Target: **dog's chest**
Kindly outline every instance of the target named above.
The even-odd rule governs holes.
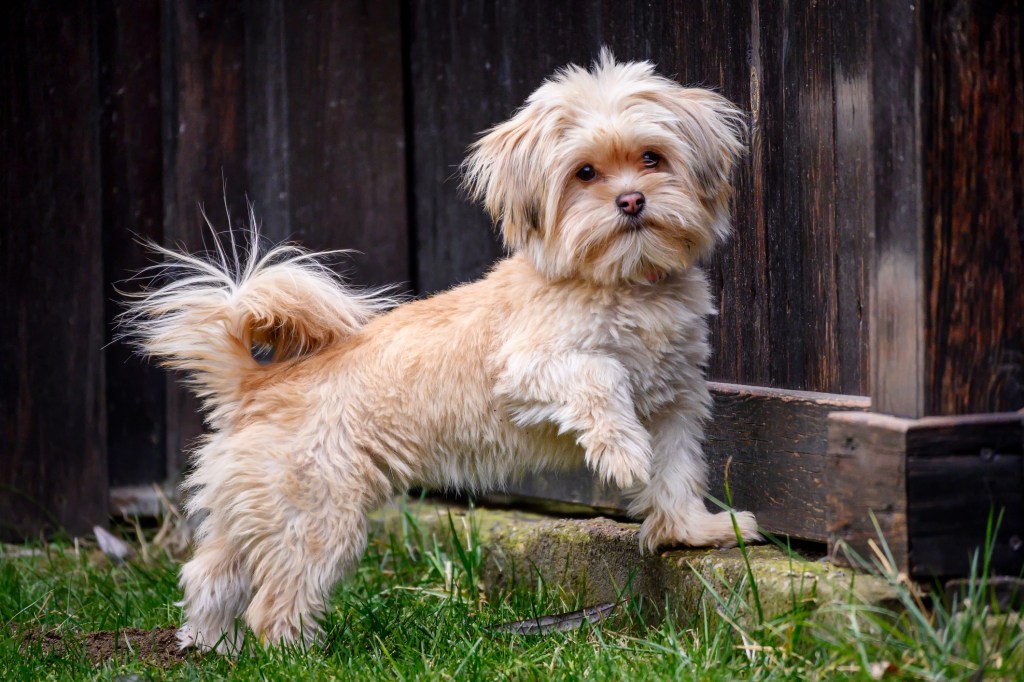
[[[618,297],[595,310],[595,337],[591,339],[594,350],[615,358],[627,371],[638,413],[645,418],[673,400],[681,388],[698,375],[707,355],[706,341],[707,329],[704,310],[694,310],[692,298],[679,295],[678,291],[670,289],[662,292],[643,292],[639,295]]]

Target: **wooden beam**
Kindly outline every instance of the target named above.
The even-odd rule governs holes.
[[[829,418],[829,499],[828,522],[831,557],[836,561],[848,561],[847,546],[866,559],[872,557],[869,540],[879,541],[880,530],[899,569],[916,576],[960,576],[968,574],[974,554],[991,544],[991,572],[1016,575],[1024,565],[1024,414],[1010,413],[905,419],[876,414],[833,413]],[[999,524],[989,536],[989,524],[998,520]]]
[[[991,573],[1017,576],[1024,566],[1024,416],[1016,412],[955,417],[931,417],[915,421],[907,433],[907,489],[910,572],[915,575],[961,576],[969,574],[973,554],[991,543]],[[987,538],[988,524],[998,522],[998,529],[993,525],[991,538]]]
[[[706,451],[711,474],[711,495],[725,501],[726,463],[734,508],[754,511],[761,526],[770,532],[823,542],[827,539],[826,518],[828,416],[831,411],[867,410],[869,406],[868,398],[742,386],[711,382],[714,401],[713,417],[706,430]],[[507,495],[524,500],[546,500],[592,508],[604,512],[624,513],[629,502],[620,493],[599,483],[590,472],[582,467],[558,476],[531,476],[508,488]]]
[[[830,558],[837,563],[854,563],[857,556],[869,560],[873,557],[869,544],[870,540],[878,541],[880,531],[897,565],[904,569],[908,563],[906,477],[905,465],[906,433],[912,421],[875,413],[832,413],[828,420],[828,465],[827,522]]]

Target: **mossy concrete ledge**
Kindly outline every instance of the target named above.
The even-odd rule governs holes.
[[[372,533],[377,537],[408,531],[411,521],[421,534],[448,533],[453,526],[464,539],[472,526],[485,556],[481,580],[488,589],[506,588],[514,584],[536,585],[541,580],[547,589],[564,592],[567,602],[584,605],[618,601],[626,597],[643,597],[659,609],[666,606],[681,616],[699,613],[702,608],[716,609],[719,597],[750,599],[749,576],[753,575],[764,617],[768,619],[798,607],[812,610],[849,603],[890,606],[896,603],[896,589],[882,577],[833,566],[825,561],[804,558],[769,544],[748,546],[745,559],[740,549],[678,549],[654,555],[641,555],[638,539],[639,525],[603,518],[579,519],[559,518],[515,510],[462,507],[430,501],[393,504],[375,516]]]

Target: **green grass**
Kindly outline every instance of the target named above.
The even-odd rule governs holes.
[[[326,644],[308,651],[292,648],[250,651],[233,659],[217,656],[193,657],[167,669],[152,667],[123,651],[120,659],[97,666],[81,655],[46,655],[38,645],[23,646],[17,632],[40,630],[69,634],[130,627],[151,628],[180,624],[175,562],[164,556],[115,567],[66,546],[48,545],[38,557],[0,558],[0,679],[133,679],[240,679],[446,679],[471,680],[594,679],[805,680],[872,679],[873,672],[889,679],[970,679],[984,669],[984,679],[1021,679],[1020,649],[1024,633],[1018,621],[996,618],[982,579],[976,580],[966,598],[949,610],[923,597],[895,574],[889,577],[899,586],[899,605],[886,609],[850,601],[814,614],[796,598],[790,612],[766,621],[762,616],[748,577],[736,585],[705,583],[710,596],[702,613],[678,614],[654,624],[652,605],[626,601],[609,620],[546,636],[508,635],[496,631],[500,623],[589,606],[569,600],[553,586],[530,580],[511,591],[488,594],[479,583],[484,556],[471,523],[455,518],[442,533],[427,533],[408,514],[403,530],[374,538],[356,573],[335,593],[326,622]],[[982,556],[977,574],[985,572]]]

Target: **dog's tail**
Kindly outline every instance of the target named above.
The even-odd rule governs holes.
[[[131,339],[143,354],[159,360],[165,367],[186,372],[189,386],[203,402],[211,426],[217,427],[240,397],[242,380],[265,369],[253,356],[254,350],[272,350],[274,361],[313,353],[358,331],[372,317],[396,303],[386,290],[358,291],[344,285],[324,263],[325,257],[338,253],[313,253],[288,243],[261,252],[258,233],[254,225],[245,234],[244,244],[237,244],[233,232],[226,247],[215,234],[215,251],[202,257],[151,245],[152,249],[164,257],[166,261],[145,271],[152,283],[141,292],[128,295],[127,310],[119,317],[121,337]]]

